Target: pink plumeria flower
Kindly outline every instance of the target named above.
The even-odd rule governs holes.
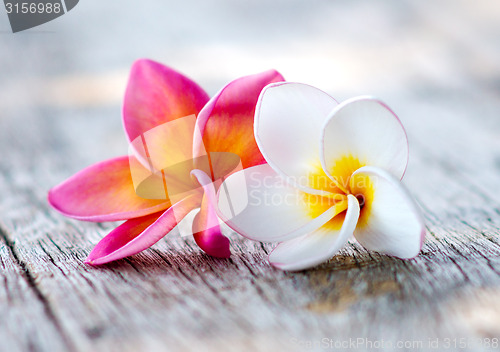
[[[139,162],[131,168],[129,157],[125,156],[105,161],[86,168],[49,191],[48,200],[53,207],[64,215],[77,219],[97,222],[127,220],[100,241],[88,256],[86,264],[102,264],[135,254],[151,246],[172,230],[182,218],[196,208],[201,208],[193,223],[195,242],[208,254],[217,257],[230,257],[229,240],[221,234],[215,208],[215,191],[212,177],[208,176],[206,171],[197,169],[194,161],[189,174],[201,189],[173,202],[169,199],[148,199],[137,196],[131,174],[141,167]],[[158,138],[148,145],[150,154],[169,156],[169,153],[178,153],[177,149],[188,150],[196,157],[203,148],[207,153],[224,152],[236,154],[241,160],[242,168],[258,165],[265,162],[256,144],[253,134],[253,118],[257,99],[261,91],[267,84],[284,80],[280,74],[273,70],[237,79],[220,90],[212,99],[193,81],[170,68],[149,60],[138,60],[132,67],[123,105],[123,122],[127,138],[133,148],[135,140],[157,127],[184,117],[196,115],[196,128],[202,139],[191,136],[183,145],[172,145]],[[211,160],[212,175],[227,169],[223,159]]]
[[[219,192],[219,214],[231,228],[254,241],[280,242],[269,256],[270,264],[284,270],[300,270],[313,267],[332,258],[347,242],[352,235],[365,248],[401,258],[413,258],[419,253],[425,236],[425,230],[421,211],[400,181],[406,169],[408,158],[408,145],[405,130],[396,115],[383,103],[370,97],[354,98],[339,104],[323,91],[307,85],[295,83],[274,83],[263,89],[257,104],[255,119],[255,138],[267,163],[252,167],[234,174],[225,180],[222,188],[231,192]],[[242,175],[246,178],[247,191],[240,195],[236,188]],[[246,206],[236,214],[231,210],[243,202]]]

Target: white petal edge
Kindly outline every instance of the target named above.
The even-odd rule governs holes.
[[[234,173],[224,181],[218,191],[218,215],[228,226],[243,236],[253,240],[267,242],[277,242],[300,236],[318,229],[332,218],[339,212],[338,207],[332,206],[318,216],[314,217],[307,213],[303,196],[307,193],[289,185],[267,164],[262,164]]]
[[[324,195],[325,191],[317,190],[310,186],[307,180],[308,173],[312,171],[315,163],[320,167],[320,152],[318,145],[321,135],[322,128],[329,114],[337,104],[336,100],[324,92],[314,87],[305,84],[290,82],[280,82],[267,85],[262,91],[257,102],[254,126],[255,139],[260,150],[269,165],[279,174],[286,178],[289,183],[309,193]]]
[[[352,195],[348,195],[348,206],[343,225],[339,231],[333,231],[326,226],[320,228],[315,231],[304,236],[280,243],[269,255],[269,262],[274,266],[282,270],[295,271],[311,268],[329,260],[345,245],[355,229],[360,213],[360,208],[358,200]]]
[[[321,162],[324,170],[328,176],[332,177],[331,173],[334,163],[343,157],[351,156],[359,159],[361,166],[369,165],[379,167],[389,172],[401,180],[405,174],[409,156],[409,149],[407,135],[401,122],[394,112],[384,103],[374,97],[366,96],[360,96],[342,102],[330,113],[327,120],[322,129],[321,142]]]
[[[422,247],[425,236],[425,226],[421,210],[404,185],[396,178],[384,170],[376,167],[369,166],[358,169],[353,175],[352,181],[356,182],[355,175],[367,175],[373,184],[373,199],[363,227],[360,223],[354,232],[354,236],[359,243],[367,249],[394,256],[403,259],[409,259],[418,255]]]

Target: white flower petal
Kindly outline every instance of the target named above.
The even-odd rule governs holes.
[[[358,225],[353,234],[361,245],[367,249],[398,257],[403,259],[412,258],[418,255],[422,246],[425,234],[425,228],[421,211],[409,193],[400,181],[386,171],[376,167],[362,167],[354,173],[350,181],[352,194],[364,196],[364,200]]]
[[[257,103],[254,126],[256,141],[265,159],[274,170],[285,178],[289,177],[292,184],[310,193],[321,194],[310,180],[311,173],[323,172],[321,166],[319,144],[322,128],[328,115],[337,104],[335,100],[323,91],[305,84],[286,82],[269,84],[262,92]]]
[[[299,236],[315,230],[323,225],[339,213],[347,209],[347,196],[338,194],[327,197],[305,193],[291,186],[267,164],[263,164],[240,171],[228,177],[222,184],[218,192],[218,213],[221,219],[229,226],[242,235],[253,240],[271,242],[281,241]]]
[[[356,226],[360,212],[359,204],[356,198],[352,195],[348,195],[348,207],[345,217],[341,214],[331,221],[315,231],[304,236],[280,243],[269,255],[269,262],[280,269],[293,271],[311,268],[328,260],[345,245],[352,234]],[[336,222],[337,218],[344,218],[339,219],[342,223],[340,229],[330,222]]]
[[[384,103],[369,97],[358,97],[346,101],[340,104],[331,112],[322,132],[322,164],[327,174],[334,176],[337,181],[343,185],[347,185],[349,176],[360,167],[368,165],[382,168],[399,178],[403,177],[408,161],[408,143],[406,133],[401,123],[397,117]]]

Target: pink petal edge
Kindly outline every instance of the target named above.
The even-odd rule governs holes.
[[[193,170],[191,173],[198,181],[204,190],[204,193],[200,211],[195,217],[193,223],[193,235],[196,242],[201,249],[211,256],[222,258],[229,258],[231,254],[230,249],[230,240],[222,234],[220,229],[219,220],[216,209],[216,193],[214,184],[207,174],[200,170]]]
[[[147,59],[141,59],[134,62],[131,68],[129,79],[124,99],[123,110],[123,123],[129,143],[137,137],[153,128],[175,119],[188,116],[193,114],[197,115],[209,99],[208,94],[196,83],[182,74],[157,62]]]
[[[200,194],[195,194],[180,201],[175,204],[157,218],[155,217],[159,214],[152,214],[146,217],[134,219],[127,221],[115,229],[100,241],[94,248],[88,256],[85,263],[92,265],[100,265],[129,256],[136,254],[148,248],[157,242],[172,230],[182,218],[199,205],[200,199]],[[147,226],[143,231],[139,231],[145,226]]]
[[[266,163],[256,144],[253,129],[254,114],[258,98],[263,88],[270,83],[284,81],[283,76],[277,71],[272,69],[257,74],[241,77],[230,82],[217,93],[205,106],[200,112],[197,120],[198,128],[204,140],[200,140],[199,136],[195,136],[193,151],[193,155],[199,155],[201,149],[210,152],[231,152],[236,154],[242,159],[243,168]]]
[[[142,198],[136,195],[131,176],[128,157],[124,156],[104,161],[87,167],[51,189],[48,194],[48,202],[55,209],[66,216],[80,220],[97,222],[125,220],[140,217],[160,211],[169,207],[169,202],[165,200],[150,200]]]

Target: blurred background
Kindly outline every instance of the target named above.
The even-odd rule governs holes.
[[[23,139],[24,130],[20,121],[29,116],[44,122],[47,129],[54,128],[53,134],[66,141],[79,137],[82,125],[94,124],[97,128],[86,139],[85,146],[76,157],[86,164],[126,152],[126,144],[121,125],[121,105],[130,66],[137,58],[150,58],[170,66],[191,77],[212,95],[233,78],[273,68],[279,70],[287,80],[308,83],[324,90],[340,101],[356,95],[368,94],[381,98],[399,115],[407,128],[411,144],[420,144],[432,149],[451,148],[471,157],[465,164],[469,164],[477,153],[482,153],[483,134],[477,142],[470,133],[470,127],[480,121],[481,127],[495,145],[500,128],[500,6],[494,1],[443,0],[438,2],[422,1],[342,1],[256,0],[251,2],[218,0],[207,3],[195,1],[143,1],[117,0],[97,1],[83,0],[69,13],[53,21],[12,35],[5,11],[0,11],[0,121],[13,139]],[[500,156],[485,159],[482,165],[464,165],[472,174],[480,167],[484,173],[492,165],[500,165]],[[63,178],[78,169],[66,170]]]
[[[250,2],[218,0],[207,3],[192,0],[182,1],[145,1],[115,0],[99,1],[82,0],[74,10],[50,23],[12,35],[5,11],[0,11],[0,118],[30,109],[41,117],[55,110],[72,124],[92,122],[98,115],[104,134],[113,136],[115,130],[120,133],[120,108],[130,66],[134,60],[145,57],[159,61],[189,75],[212,95],[231,79],[272,68],[279,70],[287,80],[308,83],[326,91],[340,101],[361,94],[375,95],[385,101],[405,120],[425,118],[407,105],[409,101],[418,106],[418,112],[429,114],[425,107],[441,108],[451,115],[475,112],[470,118],[483,120],[498,133],[500,124],[497,114],[500,96],[500,6],[494,1],[481,0],[477,1],[455,0],[434,2],[426,1],[340,1],[258,0]],[[121,137],[123,144],[109,146],[111,154],[124,153],[125,139]],[[68,136],[78,135],[78,128],[67,128]],[[435,109],[431,115],[437,118]]]
[[[212,94],[229,81],[237,77],[271,68],[277,69],[289,80],[312,84],[328,92],[339,100],[362,94],[376,95],[398,110],[400,99],[404,97],[418,98],[423,104],[445,98],[452,109],[462,110],[474,105],[482,112],[475,117],[486,119],[497,106],[500,93],[500,6],[493,1],[480,0],[475,2],[455,0],[434,2],[410,1],[310,1],[288,0],[244,2],[240,1],[218,0],[207,3],[195,1],[145,1],[109,0],[102,2],[82,0],[74,10],[51,22],[17,34],[11,34],[5,11],[0,11],[0,110],[2,116],[21,107],[37,106],[41,108],[70,109],[67,118],[82,110],[111,107],[108,118],[118,124],[120,113],[120,106],[130,66],[134,60],[144,57],[153,59],[173,67],[191,77]]]

